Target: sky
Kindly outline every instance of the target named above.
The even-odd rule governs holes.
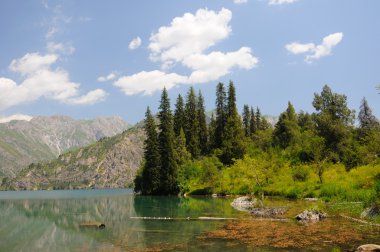
[[[376,89],[380,82],[380,1],[374,0],[198,0],[185,1],[171,0],[150,1],[146,0],[132,1],[71,0],[59,1],[53,0],[27,1],[1,0],[0,8],[0,122],[18,118],[27,120],[38,115],[66,115],[79,119],[88,119],[100,116],[119,116],[131,124],[136,123],[143,119],[147,106],[157,113],[162,88],[167,87],[173,108],[178,93],[185,95],[190,86],[202,91],[207,110],[214,109],[216,84],[220,82],[227,84],[232,80],[236,88],[238,109],[242,110],[244,104],[260,108],[263,114],[277,116],[286,109],[288,101],[292,102],[297,111],[314,112],[312,101],[315,93],[320,93],[326,83],[335,92],[347,95],[349,107],[358,111],[362,100],[365,96],[376,117],[380,118],[380,91]]]

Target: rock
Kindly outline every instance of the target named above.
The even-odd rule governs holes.
[[[231,204],[231,206],[237,210],[242,211],[250,211],[254,208],[256,203],[257,203],[257,199],[246,196],[245,196],[234,199],[234,200]]]
[[[361,218],[373,218],[380,215],[380,207],[377,205],[373,205],[375,206],[365,209],[361,214]]]
[[[372,244],[365,244],[367,245],[363,245],[359,247],[358,247],[356,251],[375,251],[379,252],[380,250],[380,245]]]
[[[252,209],[251,214],[257,217],[271,217],[285,214],[288,209],[284,207],[280,207],[282,208],[256,208]]]
[[[303,222],[307,222],[311,221],[312,222],[316,222],[321,220],[327,217],[327,214],[322,212],[318,210],[305,210],[305,211],[297,215],[296,218],[299,221]]]

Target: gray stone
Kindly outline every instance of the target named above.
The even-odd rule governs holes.
[[[296,216],[296,219],[301,222],[316,222],[321,220],[327,217],[327,214],[318,210],[311,209],[313,210],[305,210],[305,211],[301,213]]]
[[[256,203],[257,203],[257,199],[246,196],[241,197],[237,198],[231,203],[231,206],[237,210],[242,211],[250,211],[254,208]]]

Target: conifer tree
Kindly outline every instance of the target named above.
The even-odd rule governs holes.
[[[146,139],[144,142],[144,164],[142,173],[140,178],[136,177],[138,182],[134,184],[136,184],[135,191],[141,191],[142,194],[146,195],[150,195],[159,193],[160,181],[160,158],[158,144],[158,138],[154,118],[151,113],[150,109],[148,106],[146,113],[145,125]]]
[[[252,135],[256,132],[257,126],[256,122],[255,113],[253,107],[251,107],[250,112],[250,135]]]
[[[179,166],[180,166],[186,163],[187,161],[191,159],[191,155],[188,151],[186,147],[186,140],[184,132],[182,128],[181,127],[179,135],[176,138],[176,161]]]
[[[251,114],[249,108],[249,106],[248,105],[244,105],[243,112],[243,122],[245,135],[246,137],[250,136],[250,130],[251,132],[250,126],[251,118]]]
[[[170,107],[170,102],[166,88],[165,87],[162,93],[161,98],[158,117],[160,121],[159,128],[159,137],[158,135],[159,142],[160,164],[160,185],[159,194],[165,195],[172,194],[177,194],[179,190],[178,186],[177,175],[177,171],[178,167],[175,158],[175,142],[173,126],[173,119],[172,113]]]
[[[221,148],[223,143],[224,133],[227,120],[227,110],[226,101],[227,101],[225,89],[223,83],[218,83],[216,93],[216,116],[215,121],[216,123],[214,139],[214,148]]]
[[[185,127],[186,118],[185,114],[184,103],[182,96],[179,94],[176,101],[174,116],[174,131],[176,136],[178,136],[180,133],[180,129]]]
[[[215,145],[215,137],[216,121],[214,116],[214,112],[213,114],[212,112],[210,122],[208,127],[209,139],[208,141],[209,145],[209,151],[211,152],[213,149]]]
[[[186,137],[187,148],[192,155],[193,158],[197,158],[200,154],[199,131],[198,111],[197,104],[197,100],[193,87],[190,87],[187,96],[185,108],[186,120],[185,128],[184,129]]]
[[[201,91],[199,91],[198,98],[198,102],[197,106],[198,110],[198,114],[199,134],[200,152],[203,156],[208,154],[209,147],[208,140],[208,130],[207,126],[205,110],[204,101]]]
[[[257,106],[256,111],[255,117],[256,121],[256,129],[259,130],[261,129],[261,118],[262,120],[261,115],[261,113],[259,108]]]
[[[236,97],[235,88],[232,81],[230,81],[228,94],[227,113],[227,123],[225,128],[225,132],[222,147],[222,152],[221,161],[227,165],[233,163],[233,159],[237,159],[242,158],[245,152],[244,131],[242,126],[241,119],[236,106]]]
[[[273,134],[273,137],[274,143],[282,148],[285,148],[289,146],[295,145],[299,139],[300,135],[300,128],[298,124],[298,119],[293,106],[289,101],[288,104],[287,110],[280,115],[279,120],[276,124]]]
[[[379,129],[380,125],[380,124],[378,120],[372,113],[372,111],[368,104],[367,100],[364,97],[361,103],[360,109],[358,117],[360,126],[360,135],[363,136],[370,133],[372,130]]]

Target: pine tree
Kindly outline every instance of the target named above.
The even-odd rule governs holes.
[[[223,83],[219,83],[217,86],[216,95],[216,117],[215,119],[216,123],[214,139],[214,148],[221,148],[223,143],[224,133],[227,120],[226,121],[227,116],[227,112],[226,99],[227,101],[224,85]]]
[[[136,184],[135,191],[141,191],[142,194],[146,195],[150,195],[159,193],[160,181],[160,158],[158,144],[158,139],[154,117],[152,115],[149,107],[148,106],[146,113],[145,125],[146,139],[144,142],[144,164],[142,173],[140,178],[136,178],[138,182],[134,184]]]
[[[262,128],[262,119],[260,110],[257,106],[256,111],[255,117],[256,125],[256,130],[261,130]]]
[[[257,127],[256,129],[257,125],[256,122],[255,113],[253,107],[251,107],[250,112],[250,135],[253,135],[256,131]]]
[[[360,135],[363,136],[369,133],[373,130],[375,129],[379,129],[380,125],[379,121],[378,120],[372,113],[372,111],[368,104],[367,99],[363,98],[360,108],[359,114],[358,117],[360,125]]]
[[[187,96],[185,108],[186,120],[185,128],[184,129],[186,137],[187,147],[187,148],[192,155],[193,158],[197,158],[200,154],[199,130],[199,128],[198,113],[196,97],[193,87],[190,87]]]
[[[178,167],[175,158],[175,142],[173,126],[173,119],[172,113],[170,107],[170,101],[165,87],[162,93],[161,98],[158,117],[160,121],[159,128],[159,134],[158,138],[159,140],[160,166],[160,185],[159,194],[165,195],[170,194],[177,194],[179,190],[178,186],[177,175],[177,171]]]
[[[182,96],[179,94],[176,101],[174,116],[174,131],[176,136],[178,136],[180,133],[180,129],[185,127],[186,118],[185,113],[184,106],[184,102]]]
[[[184,132],[182,128],[181,127],[179,135],[176,138],[176,161],[179,166],[180,166],[186,163],[187,161],[191,159],[191,155],[188,151],[186,147],[186,140]]]
[[[216,121],[214,116],[214,112],[213,114],[212,112],[210,122],[208,127],[209,139],[208,141],[209,145],[209,150],[211,153],[215,145],[215,139]]]
[[[198,110],[198,119],[199,131],[199,135],[200,151],[202,155],[207,155],[209,151],[208,136],[208,130],[207,126],[205,110],[204,101],[201,91],[199,91],[198,98],[198,102],[197,106]]]
[[[243,122],[245,135],[246,137],[250,136],[250,130],[251,132],[250,126],[251,118],[251,114],[249,108],[249,106],[248,105],[244,105],[243,114]]]
[[[244,131],[242,126],[241,119],[236,106],[236,96],[235,89],[232,80],[229,85],[228,97],[227,110],[227,124],[226,124],[224,137],[222,145],[222,152],[221,161],[227,165],[232,164],[234,159],[242,158],[245,152]]]

